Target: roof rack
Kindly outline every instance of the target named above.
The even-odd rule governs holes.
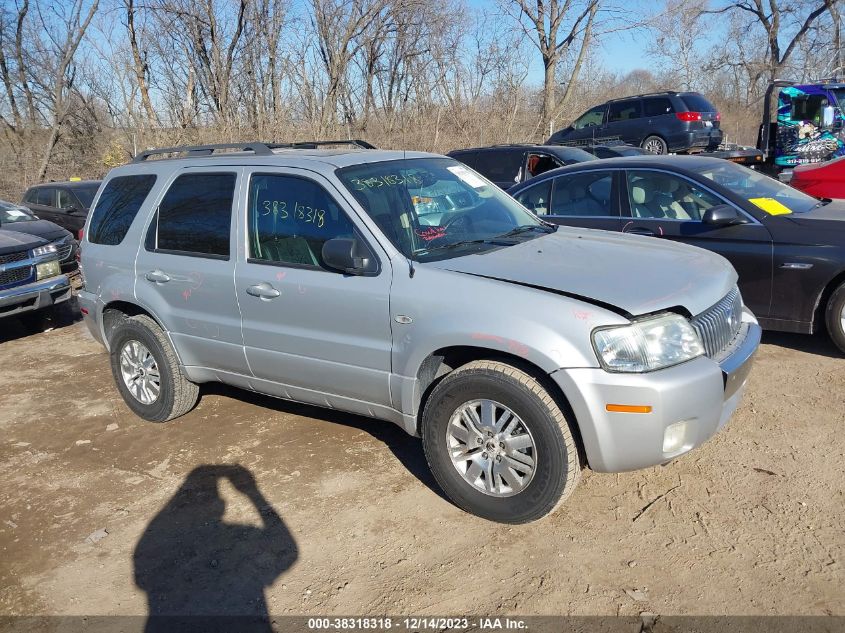
[[[665,91],[660,91],[627,96],[608,100],[610,102],[630,99],[644,97],[666,95],[673,95],[678,94],[678,91],[670,90],[663,90]]]
[[[190,158],[212,156],[220,150],[231,150],[250,151],[257,156],[273,156],[273,149],[315,149],[322,146],[341,145],[347,144],[362,149],[377,149],[373,145],[365,141],[352,139],[351,140],[317,141],[307,141],[288,143],[273,143],[253,141],[253,142],[183,146],[150,149],[140,152],[133,158],[132,163],[141,163],[153,156],[167,154],[185,154]]]

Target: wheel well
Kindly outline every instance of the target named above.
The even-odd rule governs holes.
[[[115,301],[106,305],[103,310],[103,327],[104,337],[107,344],[111,337],[111,333],[114,328],[122,318],[143,315],[148,316],[161,326],[161,323],[151,314],[146,310],[132,303],[123,301]]]
[[[441,349],[434,352],[425,359],[417,372],[418,388],[417,392],[419,400],[415,404],[418,425],[422,420],[422,411],[429,396],[440,380],[452,371],[470,362],[480,360],[488,360],[504,362],[527,373],[540,382],[573,424],[572,430],[582,465],[588,465],[577,420],[567,398],[559,386],[544,370],[520,357],[506,352],[471,346],[456,346]]]
[[[826,329],[825,318],[825,311],[829,300],[834,291],[838,288],[840,284],[845,283],[845,270],[843,270],[828,283],[820,295],[815,309],[812,327],[813,327],[813,333]]]

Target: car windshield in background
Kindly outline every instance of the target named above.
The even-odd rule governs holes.
[[[74,186],[73,191],[85,208],[90,208],[100,184],[96,184],[94,185],[90,185],[75,187]]]
[[[407,257],[420,261],[432,261],[512,244],[556,230],[538,219],[500,189],[463,164],[448,158],[422,158],[371,163],[337,170],[338,176],[386,236]]]
[[[25,221],[31,221],[35,219],[28,211],[10,203],[0,202],[0,223],[4,224]]]
[[[694,170],[701,175],[717,183],[756,205],[768,213],[775,215],[780,214],[806,212],[822,204],[818,200],[770,177],[745,167],[726,161],[722,165],[702,167]]]

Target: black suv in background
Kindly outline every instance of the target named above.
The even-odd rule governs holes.
[[[97,180],[82,181],[53,182],[36,185],[30,188],[25,192],[21,204],[27,207],[40,218],[54,223],[70,231],[76,239],[79,231],[83,227],[92,203],[101,181]]]
[[[513,144],[454,150],[447,155],[467,165],[501,188],[505,189],[556,168],[596,159],[592,154],[575,147],[536,145],[532,144]]]
[[[719,112],[704,96],[695,92],[680,92],[668,91],[615,99],[594,107],[580,116],[568,127],[554,133],[546,142],[570,145],[598,144],[610,141],[619,141],[641,147],[651,154],[665,154],[669,152],[687,152],[691,150],[714,150],[722,141]]]

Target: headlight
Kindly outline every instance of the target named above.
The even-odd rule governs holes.
[[[686,318],[673,314],[666,314],[656,317],[636,322],[630,325],[598,329],[593,332],[593,342],[598,358],[604,369],[613,372],[645,372],[672,366],[686,361],[704,354],[705,350],[699,337]]]
[[[43,279],[59,275],[61,271],[58,260],[53,259],[45,262],[38,263],[36,266],[37,280]]]
[[[53,243],[33,249],[32,253],[33,257],[39,257],[45,255],[51,254],[57,252],[57,247]]]

